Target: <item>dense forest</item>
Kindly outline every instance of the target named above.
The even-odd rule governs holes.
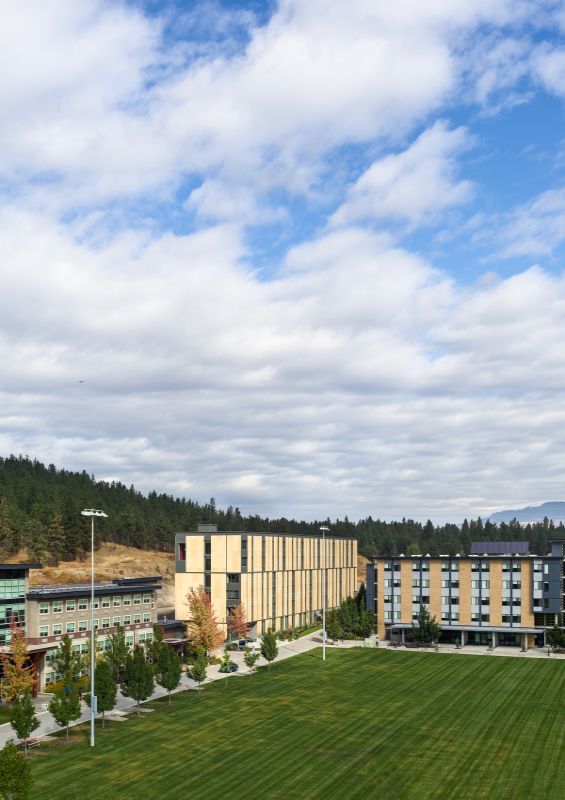
[[[329,525],[334,535],[355,537],[358,541],[360,552],[366,556],[425,553],[430,555],[468,553],[471,540],[528,540],[534,553],[546,553],[548,539],[565,537],[564,524],[555,525],[549,520],[524,526],[515,521],[497,525],[480,519],[439,526],[404,519],[398,522],[386,522],[370,517],[355,522],[327,519],[313,522],[245,516],[236,508],[218,509],[213,498],[207,503],[200,504],[192,500],[151,492],[147,496],[121,483],[98,481],[86,472],[71,472],[24,457],[0,458],[0,559],[25,549],[31,559],[52,563],[83,556],[90,548],[90,522],[79,514],[83,508],[100,508],[108,514],[108,519],[97,521],[97,537],[99,541],[108,541],[144,549],[172,551],[175,531],[195,529],[199,522],[217,523],[219,530],[240,530],[315,534],[321,524]]]

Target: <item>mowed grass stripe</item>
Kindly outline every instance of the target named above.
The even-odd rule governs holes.
[[[36,781],[33,800],[86,800],[148,800],[198,796],[199,800],[236,797],[249,792],[274,800],[301,798],[382,798],[386,800],[478,800],[561,799],[565,793],[565,758],[563,732],[564,662],[511,658],[358,650],[329,651],[326,663],[309,653],[272,666],[271,674],[264,668],[251,678],[238,676],[228,682],[207,685],[201,698],[195,691],[176,696],[171,707],[162,702],[154,703],[155,712],[100,730],[94,754],[89,751],[86,726],[72,734],[81,740],[79,744],[43,746],[31,757]]]

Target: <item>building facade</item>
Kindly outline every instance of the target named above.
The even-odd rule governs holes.
[[[91,586],[87,584],[52,586],[29,586],[29,570],[42,566],[37,564],[0,564],[0,650],[8,650],[10,643],[10,626],[13,619],[23,628],[30,657],[36,668],[37,690],[41,691],[60,678],[53,666],[53,658],[64,635],[68,635],[76,652],[87,654],[90,639],[91,601]],[[122,579],[94,585],[94,623],[99,651],[109,648],[109,637],[120,624],[125,630],[126,643],[131,647],[152,641],[153,627],[157,623],[156,593],[161,587],[161,577]]]
[[[424,605],[441,625],[441,641],[464,645],[475,644],[493,647],[502,646],[543,646],[545,628],[562,623],[564,609],[565,563],[564,540],[550,542],[551,552],[543,557],[529,554],[527,542],[473,542],[470,556],[440,556],[436,558],[421,555],[375,558],[367,567],[367,602],[374,603],[378,636],[382,639],[404,641],[411,638],[413,624],[418,618],[421,609]]]
[[[316,536],[242,532],[218,532],[215,525],[200,525],[195,533],[180,533],[176,534],[175,617],[187,620],[186,594],[200,586],[209,594],[219,622],[225,631],[230,610],[243,603],[249,625],[249,634],[252,638],[262,636],[269,627],[275,630],[293,628],[313,622],[321,612],[323,603],[323,576],[325,567],[327,608],[336,607],[343,599],[356,593],[357,542],[352,539]]]

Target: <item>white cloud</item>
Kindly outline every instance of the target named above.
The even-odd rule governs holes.
[[[445,209],[468,202],[472,194],[472,183],[467,180],[457,180],[456,156],[469,146],[469,137],[463,128],[449,130],[444,122],[436,122],[432,127],[422,133],[408,149],[396,154],[389,155],[373,163],[348,190],[346,200],[332,217],[332,224],[348,224],[359,220],[386,219],[407,221],[411,226],[434,222]]]

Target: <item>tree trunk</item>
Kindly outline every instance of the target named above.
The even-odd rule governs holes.
[[[24,739],[24,756],[27,756],[28,748],[28,741],[27,737],[25,738]]]
[[[140,702],[141,701],[137,700],[137,708],[136,706],[137,713],[138,718],[140,714]]]
[[[171,690],[168,690],[168,703],[170,706],[171,702]]]
[[[105,726],[105,711],[102,711],[102,727],[104,730]]]
[[[67,722],[66,731],[66,741],[68,741],[69,731],[69,725]]]

